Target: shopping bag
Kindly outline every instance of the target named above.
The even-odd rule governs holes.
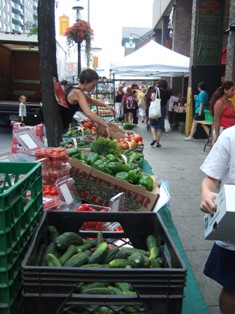
[[[171,131],[171,127],[168,119],[165,119],[164,122],[164,128],[165,132],[170,132]]]
[[[155,100],[151,101],[149,109],[149,118],[152,119],[157,119],[161,117],[162,116],[161,113],[161,105],[160,92],[158,87],[156,91],[156,96]]]

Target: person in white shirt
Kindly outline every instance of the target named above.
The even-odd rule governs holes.
[[[201,196],[200,209],[204,212],[214,214],[216,210],[215,200],[218,194],[218,187],[222,188],[224,184],[235,184],[235,125],[223,131],[214,145],[204,162],[200,168],[206,175],[201,184]],[[224,314],[235,314],[235,242],[231,241],[216,241],[213,246],[205,266],[204,274],[219,283],[222,287],[219,300],[220,311]]]

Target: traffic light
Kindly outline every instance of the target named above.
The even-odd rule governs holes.
[[[93,58],[93,68],[98,68],[98,58],[99,57],[95,56]]]

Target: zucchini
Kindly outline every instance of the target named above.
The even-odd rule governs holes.
[[[149,235],[146,240],[146,241],[150,256],[150,263],[152,268],[157,268],[161,267],[157,259],[159,256],[160,250],[157,244],[156,238],[152,235]]]
[[[60,235],[56,238],[54,242],[56,247],[61,250],[65,250],[67,249],[69,245],[73,244],[75,245],[79,245],[83,244],[83,239],[81,236],[74,232],[64,232],[64,233]]]
[[[50,226],[48,226],[49,237],[49,241],[50,243],[53,242],[54,242],[54,241],[59,235],[59,233],[56,227],[52,225]]]
[[[116,259],[112,260],[109,264],[109,267],[112,268],[124,268],[130,264],[128,260],[126,259]]]
[[[42,258],[41,266],[45,266],[46,264],[46,257],[48,254],[52,254],[57,258],[59,258],[61,256],[61,252],[58,251],[55,246],[53,242],[49,244],[46,248]]]
[[[64,266],[67,267],[78,267],[84,264],[88,261],[88,255],[83,252],[79,252],[81,253],[78,253],[74,255],[69,259],[65,262]]]
[[[77,250],[75,245],[71,244],[64,253],[59,259],[59,260],[62,265],[64,265],[67,260],[71,258],[71,257],[77,253]]]
[[[61,263],[60,263],[58,258],[54,255],[50,253],[46,256],[46,265],[50,267],[60,267],[62,266]]]
[[[88,263],[92,264],[95,263],[99,263],[106,257],[108,250],[108,244],[104,242],[100,244],[92,254],[89,258],[88,261]]]

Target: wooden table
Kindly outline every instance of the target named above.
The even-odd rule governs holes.
[[[210,146],[209,144],[211,140],[211,146],[212,148],[213,140],[213,134],[212,129],[213,131],[213,126],[214,122],[210,122],[203,120],[201,121],[197,121],[198,124],[204,125],[209,127],[209,135],[207,137],[206,142],[204,146],[204,150],[203,148],[204,152],[207,146],[209,147]]]

